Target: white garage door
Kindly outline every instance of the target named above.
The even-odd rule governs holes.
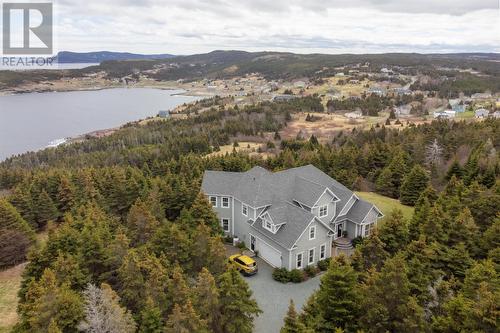
[[[256,239],[256,248],[259,253],[259,256],[267,262],[274,267],[281,267],[282,263],[281,257],[281,253],[270,246],[261,240],[260,239]]]

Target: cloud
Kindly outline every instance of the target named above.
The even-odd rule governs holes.
[[[58,49],[82,51],[110,49],[119,51],[184,54],[206,52],[216,49],[275,50],[305,53],[316,52],[328,53],[413,52],[446,52],[473,51],[500,52],[498,0],[398,0],[312,0],[308,1],[288,0],[210,0],[117,0],[97,1],[58,0],[57,5]]]

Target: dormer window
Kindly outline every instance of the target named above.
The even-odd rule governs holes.
[[[244,216],[248,216],[248,206],[245,204],[243,204],[242,207],[242,213]]]
[[[324,217],[328,215],[328,205],[324,205],[319,207],[319,218]]]
[[[268,220],[266,219],[264,219],[263,227],[268,230],[272,232],[274,232],[273,224]]]

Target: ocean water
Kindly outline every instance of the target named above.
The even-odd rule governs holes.
[[[159,110],[169,110],[179,105],[199,99],[199,97],[177,95],[183,91],[140,88],[117,88],[91,91],[34,93],[4,96],[0,96],[0,161],[12,155],[19,154],[29,151],[35,151],[50,146],[55,146],[66,138],[73,137],[101,129],[113,128],[129,122],[157,115]]]

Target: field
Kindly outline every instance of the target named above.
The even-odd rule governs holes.
[[[233,144],[228,145],[220,146],[220,150],[207,155],[208,156],[223,156],[231,153],[235,150],[242,153],[247,153],[251,156],[259,155],[263,158],[267,158],[270,154],[266,152],[258,153],[258,149],[263,147],[266,145],[259,143],[246,141],[238,142],[238,147],[234,147]]]
[[[17,315],[16,310],[18,301],[17,298],[17,293],[19,289],[21,281],[21,275],[25,265],[27,264],[24,263],[0,272],[0,333],[8,333],[17,322]]]
[[[389,215],[391,211],[395,208],[400,209],[403,213],[403,214],[406,219],[410,219],[412,217],[414,209],[413,207],[402,205],[398,200],[390,198],[371,192],[356,192],[357,195],[363,199],[368,201],[374,204],[381,210],[384,215]]]

